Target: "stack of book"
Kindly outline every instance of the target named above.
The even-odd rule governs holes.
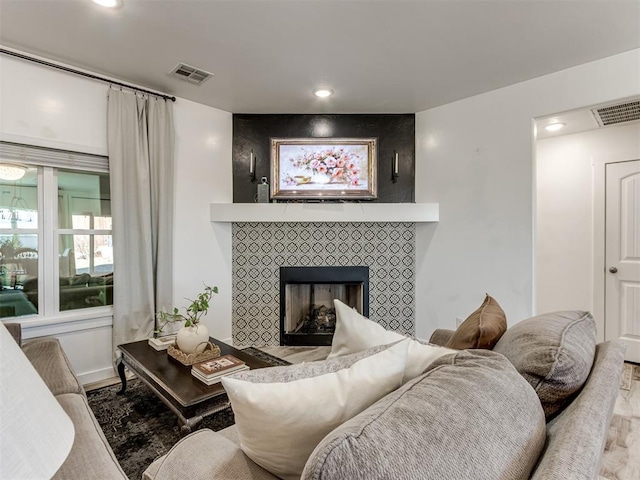
[[[158,351],[166,350],[171,344],[175,343],[176,338],[176,334],[172,334],[164,336],[155,338],[150,338],[147,343],[153,348]]]
[[[212,385],[220,382],[223,376],[250,369],[243,361],[231,355],[225,355],[220,357],[202,362],[193,365],[191,371],[192,375],[207,385]]]

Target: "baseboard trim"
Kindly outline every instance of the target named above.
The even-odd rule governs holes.
[[[107,380],[114,377],[117,377],[117,373],[113,367],[108,367],[103,369],[77,374],[78,379],[82,385],[86,385]]]

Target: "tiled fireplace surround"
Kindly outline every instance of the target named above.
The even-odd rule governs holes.
[[[279,267],[284,266],[368,266],[370,270],[369,286],[370,294],[369,317],[386,328],[405,334],[415,334],[415,223],[346,223],[312,222],[296,223],[270,222],[266,223],[232,223],[232,332],[234,345],[249,345],[262,346],[279,344]]]

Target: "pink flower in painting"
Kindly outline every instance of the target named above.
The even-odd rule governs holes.
[[[324,182],[329,181],[337,183],[347,183],[355,186],[360,185],[360,181],[359,177],[360,171],[359,167],[361,160],[359,156],[342,148],[337,148],[329,147],[321,150],[307,151],[303,149],[303,153],[295,158],[289,159],[291,165],[296,169],[310,172],[315,175],[325,176]]]

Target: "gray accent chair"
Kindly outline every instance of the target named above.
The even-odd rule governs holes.
[[[20,323],[6,323],[5,325],[35,369],[73,422],[75,435],[71,451],[63,464],[53,477],[54,480],[76,480],[86,478],[101,480],[127,479],[90,408],[83,388],[75,374],[58,340],[52,337],[44,337],[22,342]]]

